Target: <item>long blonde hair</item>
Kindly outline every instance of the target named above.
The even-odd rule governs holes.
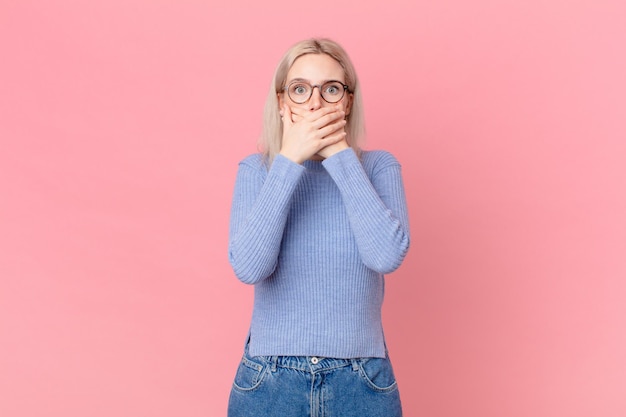
[[[345,129],[348,143],[359,156],[361,151],[360,145],[365,135],[365,130],[363,110],[360,88],[355,68],[345,50],[337,43],[329,39],[319,38],[315,38],[301,41],[292,46],[284,55],[276,68],[265,105],[263,127],[260,143],[263,154],[269,166],[281,148],[283,131],[277,94],[283,92],[288,72],[298,57],[308,54],[325,54],[336,60],[344,70],[346,83],[353,94],[353,101]]]

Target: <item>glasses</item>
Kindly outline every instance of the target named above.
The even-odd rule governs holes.
[[[311,98],[314,88],[318,88],[323,99],[329,103],[337,103],[342,99],[346,91],[350,92],[348,86],[339,81],[331,80],[319,85],[312,85],[306,82],[300,81],[293,81],[287,86],[283,87],[283,90],[286,90],[290,99],[297,104],[302,104],[307,102]]]

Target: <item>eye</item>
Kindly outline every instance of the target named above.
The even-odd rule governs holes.
[[[292,94],[299,95],[306,95],[308,92],[310,87],[305,84],[294,84],[290,86],[290,91]]]
[[[334,83],[327,84],[324,89],[325,93],[332,96],[341,94],[343,90],[343,85],[339,84],[340,83],[332,82]]]

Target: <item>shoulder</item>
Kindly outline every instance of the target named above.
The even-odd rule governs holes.
[[[362,163],[365,170],[369,173],[375,174],[380,171],[390,167],[394,167],[399,168],[400,164],[394,155],[387,151],[381,150],[372,150],[370,151],[362,151],[361,156]]]
[[[240,169],[243,168],[247,168],[256,171],[262,172],[267,170],[267,166],[266,161],[264,157],[261,153],[256,153],[247,156],[240,161],[239,164]]]
[[[238,165],[259,166],[263,166],[264,164],[263,155],[259,153],[255,153],[247,156],[240,161]]]
[[[241,160],[238,165],[238,176],[242,181],[244,178],[251,179],[256,178],[262,180],[266,177],[267,173],[267,166],[264,158],[262,154],[256,153],[247,156]]]

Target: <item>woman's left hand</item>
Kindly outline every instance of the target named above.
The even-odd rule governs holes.
[[[348,144],[346,138],[338,142],[327,146],[319,151],[318,151],[316,155],[324,159],[328,158],[336,153],[346,149],[350,147]],[[295,123],[302,120],[303,115],[299,114],[298,109],[291,109],[292,121]]]
[[[334,144],[327,146],[319,151],[318,151],[317,155],[325,159],[330,157],[336,153],[346,149],[350,147],[349,146],[346,139],[344,139]]]

